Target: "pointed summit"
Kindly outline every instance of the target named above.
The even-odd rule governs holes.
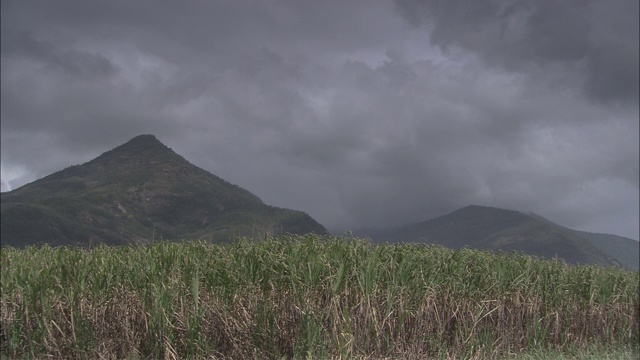
[[[148,134],[144,134],[135,137],[122,145],[119,146],[111,151],[130,152],[141,152],[158,151],[162,152],[170,149],[157,139],[154,135]]]
[[[154,135],[150,134],[142,134],[135,137],[125,144],[133,143],[137,142],[141,143],[144,142],[151,143],[153,142],[162,144],[160,142]]]
[[[70,167],[8,193],[2,193],[1,237],[3,245],[21,246],[43,242],[55,245],[85,245],[90,243],[123,244],[134,242],[146,242],[158,239],[206,239],[214,241],[226,241],[238,236],[259,237],[267,233],[313,233],[326,234],[326,229],[305,213],[266,205],[255,195],[192,164],[163,144],[154,135],[140,135],[84,164]]]
[[[106,152],[91,162],[112,161],[122,161],[131,160],[131,158],[148,159],[160,157],[166,154],[171,153],[177,155],[169,148],[162,143],[153,135],[147,134],[137,136],[125,143],[111,150]]]

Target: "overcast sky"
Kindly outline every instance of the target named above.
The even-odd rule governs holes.
[[[388,226],[431,219],[472,203],[537,213],[563,225],[582,230],[611,233],[639,239],[639,13],[637,0],[586,1],[376,0],[270,0],[182,1],[156,0],[54,1],[2,0],[1,7],[1,161],[2,192],[13,189],[71,165],[84,163],[140,134],[150,133],[194,164],[256,194],[268,204],[305,211],[330,229]]]

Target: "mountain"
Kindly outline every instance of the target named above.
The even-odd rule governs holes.
[[[559,258],[571,264],[621,265],[633,270],[628,261],[622,261],[603,250],[585,237],[584,233],[561,227],[539,217],[525,214],[517,211],[481,206],[471,205],[434,219],[398,227],[379,230],[371,230],[355,234],[369,237],[375,242],[419,242],[436,244],[455,249],[465,247],[484,250],[509,252],[516,251],[543,258]],[[606,236],[601,244],[605,244],[610,238]],[[635,256],[638,257],[638,249],[636,244]]]
[[[151,135],[140,135],[84,164],[70,167],[9,192],[1,194],[1,235],[2,245],[21,246],[39,243],[55,245],[71,245],[144,243],[155,240],[207,239],[213,241],[227,241],[237,236],[260,237],[267,233],[289,233],[298,234],[311,233],[326,234],[326,229],[305,213],[266,205],[255,195],[191,164]]]
[[[640,271],[640,242],[629,238],[610,234],[594,233],[570,229],[557,224],[535,213],[529,213],[529,215],[556,227],[580,237],[588,241],[599,250],[604,253],[609,257],[618,261],[620,265],[631,270],[636,271]]]

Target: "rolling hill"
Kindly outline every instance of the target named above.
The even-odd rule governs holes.
[[[609,266],[613,265],[622,266],[631,270],[638,270],[637,260],[639,254],[638,241],[606,234],[592,234],[569,229],[553,223],[537,215],[528,215],[517,211],[481,206],[471,205],[437,218],[417,223],[385,229],[356,232],[355,235],[368,236],[375,242],[413,242],[432,243],[455,249],[465,247],[484,250],[509,252],[515,251],[543,258],[559,258],[571,264],[593,264]],[[620,249],[615,252],[610,249]]]
[[[620,265],[631,270],[636,271],[640,270],[640,243],[632,239],[616,235],[599,233],[593,233],[575,230],[561,226],[535,213],[530,213],[529,215],[558,228],[571,233],[588,241],[599,250],[604,253],[609,257],[618,261]]]
[[[1,195],[1,245],[20,246],[41,243],[56,245],[71,245],[144,243],[155,240],[206,239],[213,241],[226,241],[236,236],[260,237],[267,233],[274,234],[285,233],[302,234],[309,233],[326,234],[326,229],[305,213],[266,205],[255,195],[192,164],[163,144],[154,135],[140,135],[84,164],[70,167]]]
[[[1,244],[20,247],[33,244],[72,245],[148,243],[157,240],[205,239],[216,242],[227,241],[238,236],[260,238],[266,234],[290,233],[295,234],[327,234],[326,229],[305,213],[266,205],[257,196],[190,163],[151,135],[140,135],[84,164],[70,167],[1,195]],[[564,227],[533,213],[525,214],[517,211],[471,205],[434,219],[392,228],[355,232],[355,236],[368,236],[375,242],[415,242],[432,243],[455,249],[465,247],[494,251],[516,251],[544,258],[558,257],[571,264],[618,265],[638,272],[640,250],[637,241],[614,235],[583,232]]]

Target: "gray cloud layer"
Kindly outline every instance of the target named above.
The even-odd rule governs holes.
[[[432,28],[430,39],[431,43],[445,48],[454,44],[479,55],[490,66],[498,65],[514,71],[527,71],[534,65],[542,66],[545,72],[551,64],[564,65],[580,72],[584,92],[593,100],[637,103],[639,94],[638,45],[638,21],[639,1],[616,0],[604,2],[595,0],[578,2],[521,0],[503,1],[487,1],[397,0],[398,8],[408,21],[414,25],[427,24]]]
[[[83,162],[141,133],[152,133],[195,164],[253,192],[271,204],[305,210],[330,229],[392,225],[428,219],[471,203],[534,211],[568,226],[638,238],[639,131],[638,80],[638,2],[633,0],[608,2],[524,1],[296,1],[292,0],[200,2],[189,6],[177,1],[63,1],[10,1],[2,3],[1,81],[2,171],[3,192],[70,165]]]

